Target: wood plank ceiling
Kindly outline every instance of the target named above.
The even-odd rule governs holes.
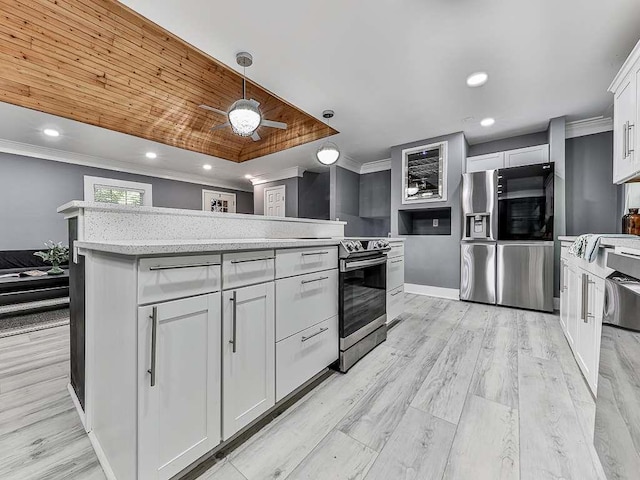
[[[242,162],[329,136],[338,132],[252,82],[247,82],[247,97],[258,100],[264,118],[288,123],[288,130],[260,127],[258,131],[263,140],[257,142],[236,135],[228,128],[210,132],[208,128],[226,121],[221,115],[199,109],[198,105],[203,103],[226,111],[235,100],[242,97],[242,78],[239,74],[118,2],[110,0],[0,0],[0,100],[10,103],[185,149],[237,162]]]

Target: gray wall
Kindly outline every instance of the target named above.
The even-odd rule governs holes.
[[[326,220],[330,220],[330,172],[319,173],[311,172],[305,172],[299,183],[298,211],[300,218],[310,218]]]
[[[435,236],[405,236],[405,282],[415,284],[446,288],[459,289],[460,277],[460,242],[462,226],[460,194],[462,173],[467,155],[468,146],[462,132],[458,133],[397,146],[391,148],[391,229],[393,237],[398,235],[398,210],[451,207],[451,235]],[[402,205],[402,157],[401,153],[402,149],[433,143],[448,140],[448,198],[446,202],[436,202],[408,205]]]
[[[528,147],[546,144],[549,142],[549,136],[547,130],[541,132],[502,139],[473,145],[469,145],[468,156],[472,156],[481,155]]]
[[[82,200],[84,196],[84,175],[111,178],[153,184],[153,206],[200,210],[202,206],[202,189],[210,189],[233,192],[237,194],[237,212],[242,213],[253,213],[253,199],[251,193],[132,174],[103,169],[8,154],[0,153],[0,200],[3,206],[0,210],[0,223],[2,230],[0,237],[0,250],[40,248],[45,241],[50,240],[67,242],[66,224],[62,216],[56,212],[57,207],[71,200]]]
[[[625,189],[612,183],[613,155],[613,132],[603,132],[603,133],[573,138],[566,140],[566,154],[565,158],[566,178],[566,235],[578,235],[586,233],[618,233],[621,229],[621,218],[619,210],[619,203]]]
[[[264,192],[265,188],[285,185],[285,217],[298,217],[298,197],[299,177],[292,177],[294,178],[289,178],[257,185],[254,185],[253,197],[254,211],[255,215],[264,215]]]

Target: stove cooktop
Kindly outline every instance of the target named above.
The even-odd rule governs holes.
[[[376,239],[366,238],[368,239],[358,238],[346,238],[340,242],[339,255],[340,258],[346,258],[356,256],[360,256],[382,254],[390,249],[388,240],[384,238]]]

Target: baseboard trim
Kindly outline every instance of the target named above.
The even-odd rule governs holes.
[[[100,444],[94,432],[93,431],[88,433],[88,436],[91,443],[101,466],[108,480],[118,480],[112,469]]]
[[[459,289],[446,288],[424,285],[405,283],[404,288],[405,293],[429,296],[455,300],[459,300],[460,294]]]
[[[76,409],[82,424],[84,428],[87,433],[90,431],[86,427],[86,416],[84,411],[82,408],[78,398],[74,389],[71,383],[67,383],[67,389],[71,397],[73,403]]]

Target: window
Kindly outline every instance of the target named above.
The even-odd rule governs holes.
[[[148,184],[105,178],[84,176],[84,193],[85,201],[97,202],[136,206],[152,206],[152,185]]]

